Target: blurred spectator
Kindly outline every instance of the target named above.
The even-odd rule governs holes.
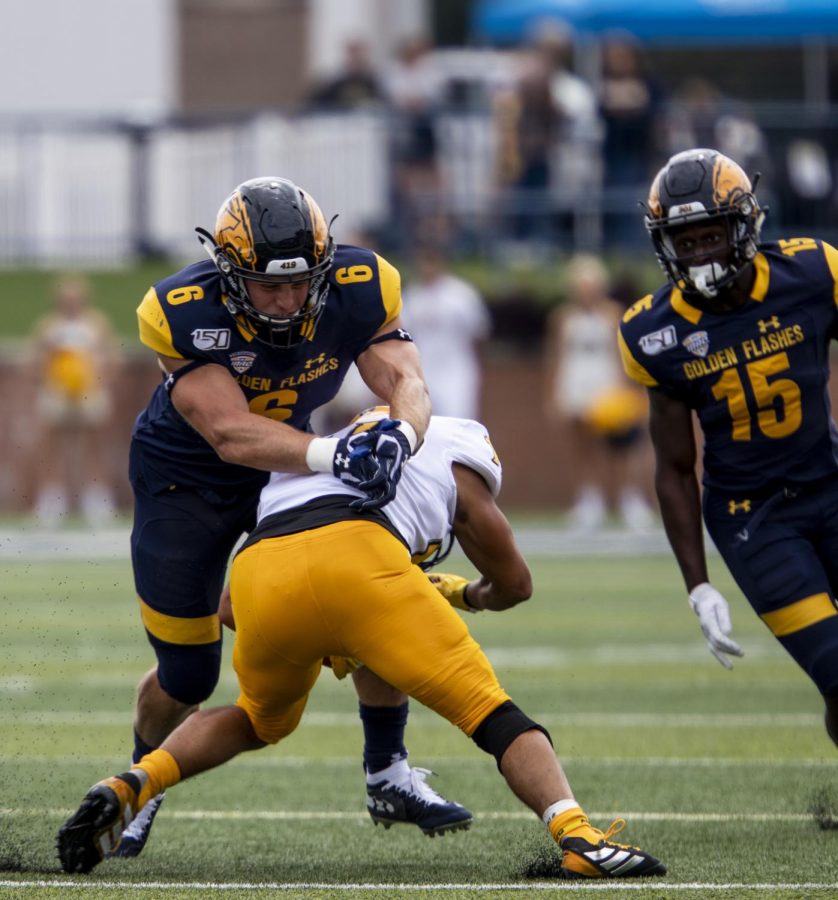
[[[646,404],[645,396],[628,383],[622,371],[617,346],[617,330],[622,310],[609,296],[608,272],[597,257],[580,255],[571,259],[567,267],[567,300],[551,314],[547,350],[549,372],[546,403],[547,418],[562,427],[562,437],[568,440],[577,493],[571,516],[571,525],[582,530],[595,530],[603,525],[609,508],[614,508],[631,529],[643,529],[652,524],[653,515],[643,489],[643,444]]]
[[[49,527],[56,527],[70,511],[78,508],[89,525],[103,525],[114,517],[113,483],[107,460],[107,429],[112,409],[112,390],[120,362],[115,336],[104,314],[90,306],[91,288],[86,278],[73,274],[60,277],[54,285],[54,309],[37,322],[33,334],[32,373],[39,386],[35,410],[38,420],[37,474],[39,478],[34,513],[39,523]]]
[[[793,230],[800,228],[808,229],[829,227],[835,220],[835,183],[829,149],[829,138],[816,132],[809,136],[794,136],[785,147],[783,177],[778,180],[784,225]]]
[[[624,244],[638,243],[646,239],[637,223],[636,198],[645,195],[647,182],[659,162],[658,158],[662,140],[662,92],[655,80],[648,73],[638,45],[630,35],[613,34],[605,37],[602,46],[602,69],[599,90],[599,108],[604,128],[602,157],[603,171],[603,185],[606,192],[606,200],[617,205],[617,209],[605,217],[606,241]]]
[[[497,137],[497,174],[502,200],[501,207],[507,219],[504,229],[515,242],[532,242],[545,246],[552,239],[551,167],[554,150],[559,139],[562,115],[554,100],[551,85],[551,69],[549,59],[537,50],[530,48],[520,54],[517,76],[512,83],[498,91],[493,102]]]
[[[383,105],[386,99],[379,73],[372,62],[368,44],[360,39],[353,39],[346,42],[344,49],[344,59],[342,67],[337,74],[315,86],[308,99],[308,106],[314,110],[333,111],[348,111]]]
[[[416,262],[416,280],[407,285],[403,292],[404,307],[402,317],[405,328],[412,334],[421,355],[423,369],[430,392],[434,415],[479,419],[481,369],[478,345],[490,335],[490,318],[482,298],[472,285],[450,272],[443,252],[438,246],[422,246],[418,252]]]
[[[750,175],[759,170],[765,174],[769,167],[768,151],[766,138],[747,105],[727,97],[710,81],[700,78],[692,78],[685,82],[674,98],[669,118],[669,150],[671,154],[696,147],[705,147],[715,149],[737,160]]]
[[[545,60],[549,74],[549,84],[553,105],[561,119],[558,145],[554,148],[553,183],[562,192],[579,192],[599,184],[600,170],[598,159],[601,136],[601,124],[599,119],[596,94],[591,84],[573,71],[574,35],[570,25],[554,18],[539,25],[533,41],[536,50]]]
[[[438,237],[447,230],[440,192],[440,171],[438,163],[435,118],[444,95],[444,82],[430,55],[430,45],[423,36],[415,36],[403,40],[391,65],[386,68],[384,75],[384,88],[394,117],[392,134],[393,188],[396,218],[403,246],[433,235]]]

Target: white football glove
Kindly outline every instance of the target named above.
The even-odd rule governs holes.
[[[710,584],[706,582],[696,586],[689,595],[690,606],[699,618],[700,625],[711,653],[726,669],[732,669],[733,664],[728,655],[742,657],[744,652],[737,643],[729,637],[732,627],[728,603],[722,595]]]

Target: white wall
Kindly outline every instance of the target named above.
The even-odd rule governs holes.
[[[367,42],[375,61],[381,65],[391,59],[394,47],[405,37],[428,32],[430,23],[427,0],[310,0],[309,21],[309,76],[315,78],[333,73],[341,67],[344,55],[343,48],[348,39],[361,39]]]
[[[0,113],[54,113],[114,116],[154,115],[171,110],[175,99],[176,0],[0,0],[0,58],[3,62],[4,84],[0,91]]]

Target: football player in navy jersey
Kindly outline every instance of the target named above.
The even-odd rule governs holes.
[[[656,486],[666,532],[684,577],[690,601],[712,653],[727,669],[742,651],[733,638],[727,600],[709,583],[702,536],[701,513],[717,549],[756,613],[817,686],[824,699],[827,734],[838,743],[838,431],[829,411],[829,344],[838,331],[838,251],[822,241],[806,237],[760,243],[763,215],[747,176],[734,161],[711,149],[695,149],[673,156],[653,180],[644,219],[669,284],[631,306],[622,320],[619,341],[626,372],[650,390],[650,426],[657,460]],[[697,415],[704,436],[702,500],[697,485],[693,410]]]
[[[259,494],[271,471],[331,473],[365,493],[359,507],[373,510],[392,500],[403,466],[421,439],[430,418],[430,403],[417,351],[400,324],[400,275],[388,262],[370,250],[335,244],[320,208],[308,194],[284,178],[256,178],[239,185],[222,205],[212,233],[196,229],[211,259],[188,266],[150,288],[138,309],[140,340],[155,353],[164,378],[134,426],[130,455],[130,478],[135,496],[132,560],[142,620],[158,662],[138,686],[135,722],[135,761],[160,744],[170,732],[212,694],[218,679],[221,654],[221,629],[217,612],[227,563],[236,541],[253,526]],[[403,741],[408,697],[366,671],[355,676],[365,737],[364,762],[369,782],[409,783],[411,774]],[[309,423],[312,412],[333,398],[353,361],[371,391],[389,402],[396,425],[365,434],[363,446],[312,435]],[[125,834],[118,855],[137,855],[145,844],[159,801],[149,804]],[[440,797],[433,815],[463,826],[471,822],[469,811]]]

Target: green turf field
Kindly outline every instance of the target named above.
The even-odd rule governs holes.
[[[670,866],[665,879],[579,886],[550,880],[544,865],[553,848],[542,824],[510,795],[491,760],[452,727],[414,703],[407,735],[413,763],[439,772],[433,786],[475,811],[472,831],[428,840],[415,829],[376,829],[366,816],[360,757],[362,739],[352,687],[324,672],[298,732],[282,743],[171,789],[145,854],[135,860],[108,860],[87,877],[61,875],[53,850],[54,833],[93,781],[124,769],[128,758],[133,684],[153,659],[137,625],[127,561],[54,563],[0,562],[0,599],[3,623],[0,674],[0,895],[26,898],[205,897],[499,897],[552,896],[659,898],[747,897],[776,898],[838,897],[838,831],[819,830],[808,809],[821,792],[838,796],[838,756],[822,729],[820,702],[807,680],[778,649],[721,571],[715,581],[732,599],[735,633],[748,655],[728,674],[709,656],[685,598],[672,560],[664,558],[533,560],[536,595],[526,606],[504,613],[468,617],[469,624],[496,666],[502,682],[525,711],[549,727],[579,799],[602,827],[621,814],[629,821],[623,837],[652,851]],[[228,662],[216,701],[233,700],[235,689]],[[468,568],[455,558],[451,570]]]

